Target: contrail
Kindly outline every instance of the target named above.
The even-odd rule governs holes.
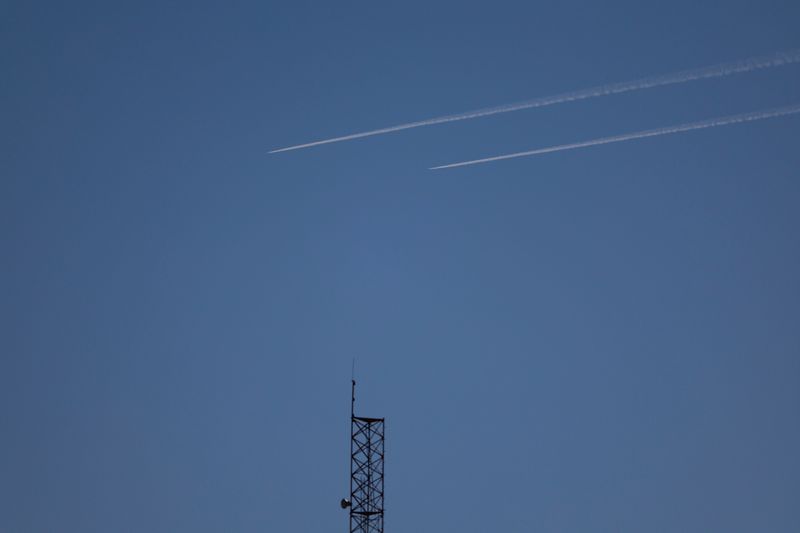
[[[681,132],[747,122],[800,113],[800,103],[789,106],[770,110],[760,111],[710,119],[702,121],[642,131],[569,144],[565,144],[526,151],[431,167],[430,170],[446,169],[491,162],[508,159],[561,151],[644,138],[672,134]]]
[[[721,77],[800,62],[800,49],[798,49],[726,63],[662,75],[594,87],[526,101],[487,108],[397,125],[379,129],[337,137],[271,150],[271,154],[368,137],[409,129],[444,123],[464,120],[527,109],[554,105],[579,100],[704,79]]]

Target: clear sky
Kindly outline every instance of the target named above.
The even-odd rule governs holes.
[[[668,2],[2,2],[0,13],[0,533],[345,532],[348,520],[337,504],[348,488],[349,379],[355,356],[360,414],[387,417],[386,532],[391,533],[475,532],[794,533],[800,530],[800,116],[795,116],[442,171],[428,171],[430,166],[799,103],[800,64],[270,155],[274,148],[442,115],[800,47],[798,1],[678,1]]]

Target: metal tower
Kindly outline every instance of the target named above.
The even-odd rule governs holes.
[[[341,501],[342,508],[349,508],[350,533],[383,533],[384,515],[384,418],[371,418],[355,416],[354,411],[356,381],[352,379],[351,412],[350,499]]]

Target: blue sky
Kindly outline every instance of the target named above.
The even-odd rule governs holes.
[[[346,515],[337,505],[348,489],[349,378],[355,357],[360,413],[387,418],[386,531],[697,532],[797,532],[800,528],[800,209],[800,118],[791,117],[437,172],[429,166],[797,103],[800,99],[799,65],[456,123],[269,156],[269,149],[415,120],[800,47],[797,2],[776,1],[680,2],[411,2],[395,3],[145,2],[5,3],[0,6],[0,244],[0,532],[346,532]]]

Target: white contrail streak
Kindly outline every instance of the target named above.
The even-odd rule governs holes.
[[[800,62],[800,49],[774,53],[774,54],[673,73],[594,87],[526,101],[487,108],[397,125],[379,129],[337,137],[271,150],[271,154],[384,134],[409,129],[444,123],[464,120],[527,109],[547,106],[585,99],[704,79],[721,77]]]
[[[800,113],[800,104],[769,110],[752,112],[679,125],[665,127],[569,144],[565,144],[526,151],[431,167],[430,170],[445,169],[459,167],[529,156],[619,142],[650,137],[672,134],[681,132],[747,122]]]

